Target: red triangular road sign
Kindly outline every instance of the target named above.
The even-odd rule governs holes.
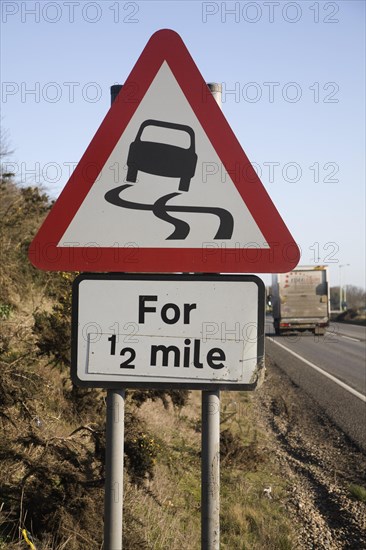
[[[288,272],[299,262],[299,250],[218,106],[179,35],[170,30],[160,30],[152,36],[71,177],[30,246],[29,258],[36,267],[47,270],[126,272]]]

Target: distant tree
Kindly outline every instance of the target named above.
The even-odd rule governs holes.
[[[365,290],[359,287],[352,285],[345,285],[344,289],[346,296],[347,309],[356,309],[358,310],[366,307],[366,294]]]
[[[346,309],[350,309],[359,310],[366,307],[366,293],[363,288],[352,285],[345,285],[343,288],[343,299],[346,303]],[[330,290],[330,300],[331,310],[339,310],[340,305],[339,286],[337,287],[332,287]]]
[[[330,306],[331,310],[335,310],[333,311],[339,310],[340,304],[340,299],[339,286],[337,287],[331,287],[330,290]]]

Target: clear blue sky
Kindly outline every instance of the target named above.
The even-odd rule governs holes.
[[[172,28],[180,34],[206,81],[223,82],[223,109],[226,117],[251,161],[256,163],[263,183],[302,251],[301,264],[329,264],[332,285],[338,285],[340,270],[344,283],[365,287],[365,3],[361,1],[233,2],[166,1],[158,2],[90,1],[19,2],[2,0],[1,5],[2,54],[1,59],[2,96],[1,101],[2,127],[8,130],[18,182],[43,184],[52,197],[56,197],[67,182],[72,165],[79,161],[110,105],[109,88],[111,84],[124,82],[149,38],[157,29]]]

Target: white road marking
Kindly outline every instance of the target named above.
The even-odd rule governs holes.
[[[305,363],[337,384],[344,389],[358,398],[362,401],[366,403],[366,396],[357,391],[341,381],[321,368],[317,366],[313,363],[307,360],[298,354],[288,348],[282,344],[270,337],[269,336],[269,340],[274,343]]]
[[[343,335],[339,335],[343,338],[353,341],[360,342],[360,340],[356,338],[350,337]]]

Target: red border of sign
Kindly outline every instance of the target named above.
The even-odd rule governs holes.
[[[176,32],[169,30],[160,30],[151,37],[118,96],[111,107],[79,163],[29,248],[29,258],[33,265],[44,270],[116,272],[219,272],[223,273],[288,272],[299,262],[299,250],[297,246],[217,104],[182,40]],[[144,248],[56,247],[74,217],[141,101],[164,61],[168,64],[188,101],[252,215],[271,248],[242,248],[244,243],[238,243],[238,248],[224,248],[224,243],[203,243],[202,248]]]

